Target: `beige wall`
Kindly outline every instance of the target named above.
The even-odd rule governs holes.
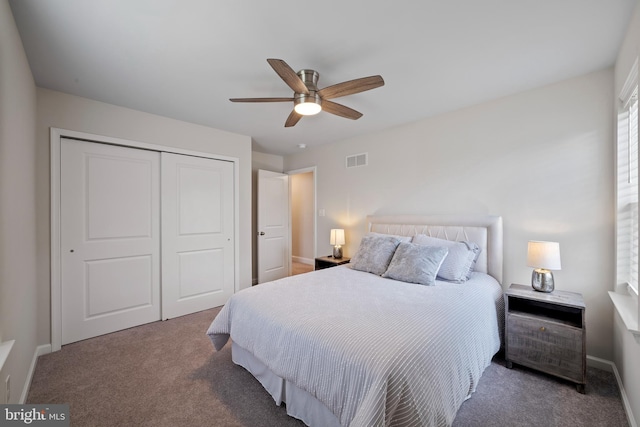
[[[616,312],[615,317],[613,334],[614,338],[613,348],[614,354],[613,360],[618,370],[636,422],[640,422],[640,339],[636,339],[627,329]],[[640,53],[640,6],[636,6],[625,38],[621,46],[615,66],[615,90],[612,96],[617,99],[636,59]],[[611,276],[610,283],[614,285],[616,276]],[[617,105],[615,105],[612,114],[617,114]]]
[[[5,402],[4,384],[7,376],[11,375],[11,403],[19,403],[37,345],[37,325],[42,316],[37,309],[37,296],[40,292],[37,281],[37,265],[38,255],[36,229],[36,151],[35,124],[36,118],[36,88],[8,2],[4,0],[0,2],[0,341],[15,340],[15,345],[0,375],[0,404]]]
[[[314,259],[314,217],[315,213],[314,206],[314,176],[313,172],[305,172],[307,173],[294,174],[290,176],[291,199],[291,222],[292,244],[292,257],[300,261],[313,263]],[[330,249],[327,249],[326,253],[330,253]],[[328,236],[326,241],[329,241]]]
[[[282,156],[262,153],[253,151],[252,154],[252,225],[251,229],[252,241],[252,283],[256,285],[258,276],[257,263],[257,192],[257,171],[260,169],[269,171],[282,173],[284,160]]]
[[[511,283],[530,283],[531,269],[526,266],[527,240],[549,240],[561,242],[562,270],[555,272],[557,289],[582,292],[587,304],[588,354],[612,360],[612,307],[606,292],[612,289],[614,240],[613,152],[612,145],[613,71],[608,69],[545,87],[380,132],[347,140],[285,157],[285,170],[317,166],[317,209],[326,209],[326,216],[318,218],[317,236],[328,236],[330,228],[343,227],[346,233],[346,255],[353,255],[365,230],[365,216],[371,214],[498,214],[504,219],[504,288]],[[345,169],[345,156],[368,152],[369,166]],[[317,253],[326,252],[325,240],[318,238]]]
[[[50,343],[49,252],[49,188],[50,184],[49,149],[49,128],[53,127],[136,141],[239,158],[239,214],[240,288],[251,287],[251,141],[250,137],[240,135],[99,102],[62,93],[38,88],[37,93],[37,147],[36,154],[37,176],[37,207],[38,247],[40,255],[38,265],[38,312],[42,314],[38,324],[38,343]]]

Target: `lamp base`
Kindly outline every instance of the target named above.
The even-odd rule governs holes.
[[[342,247],[340,246],[334,246],[333,251],[333,258],[337,259],[341,259],[343,256]]]
[[[548,270],[544,269],[534,269],[532,273],[532,281],[531,281],[533,289],[540,292],[551,293],[554,289],[554,278],[552,272]]]

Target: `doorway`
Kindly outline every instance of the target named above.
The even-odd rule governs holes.
[[[316,250],[316,167],[288,171],[290,178],[290,206],[291,240],[291,275],[302,274],[313,270]]]

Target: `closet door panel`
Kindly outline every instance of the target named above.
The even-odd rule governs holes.
[[[224,304],[234,291],[234,182],[233,163],[224,161],[165,153],[161,154],[162,218],[162,257],[163,261],[162,276],[162,318],[166,319],[218,306]]]
[[[156,152],[67,139],[61,139],[61,281],[62,345],[149,322],[160,320],[160,196],[159,179],[160,155]]]
[[[187,298],[205,294],[209,292],[219,292],[223,291],[223,281],[211,281],[211,277],[224,277],[224,250],[218,249],[210,250],[188,251],[178,253],[178,259],[180,275],[179,290],[179,299]]]
[[[153,302],[153,275],[152,270],[153,262],[150,255],[130,257],[121,257],[117,260],[109,259],[90,261],[86,261],[87,307],[87,316],[92,317],[128,310],[151,306]],[[154,316],[153,320],[160,320]],[[126,298],[121,297],[126,294]]]

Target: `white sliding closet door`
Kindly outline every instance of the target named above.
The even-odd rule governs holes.
[[[73,140],[62,138],[61,143],[61,185],[60,218],[62,345],[160,319],[160,253],[159,176],[160,154],[156,152]]]
[[[167,153],[161,153],[162,220],[162,318],[166,319],[218,306],[223,305],[234,292],[234,175],[232,162]]]

